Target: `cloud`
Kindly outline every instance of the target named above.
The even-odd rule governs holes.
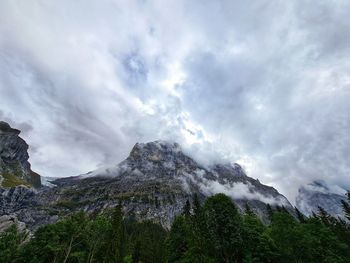
[[[242,183],[236,183],[232,185],[228,184],[229,185],[221,184],[216,181],[211,182],[207,182],[204,184],[200,184],[201,189],[206,193],[210,195],[218,193],[223,193],[231,197],[236,200],[238,199],[257,200],[268,204],[282,206],[289,206],[288,201],[281,197],[266,196],[256,191],[254,186],[249,183],[246,184]]]
[[[346,23],[350,7],[348,1],[293,1],[261,1],[253,3],[226,1],[132,1],[124,2],[108,0],[98,1],[61,1],[57,2],[4,0],[0,5],[0,117],[23,130],[22,135],[31,146],[30,153],[33,168],[43,175],[64,176],[84,173],[105,164],[115,164],[126,157],[134,143],[161,139],[179,141],[188,153],[205,163],[223,160],[243,162],[249,174],[263,182],[274,186],[292,200],[299,186],[319,178],[349,190],[349,138],[350,61],[349,56],[350,26]]]

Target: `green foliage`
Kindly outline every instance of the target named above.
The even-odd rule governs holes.
[[[342,242],[335,234],[330,227],[323,223],[324,214],[307,219],[304,223],[299,223],[295,218],[288,214],[283,212],[277,212],[273,215],[271,224],[269,227],[269,234],[278,246],[278,252],[280,256],[280,261],[287,262],[346,262],[348,246]]]
[[[168,234],[166,230],[159,225],[149,221],[134,224],[132,230],[130,230],[130,242],[131,248],[129,253],[133,255],[133,262],[145,262],[152,263],[165,262],[166,260],[167,252],[165,244],[166,239]]]
[[[267,228],[250,209],[245,211],[246,213],[243,218],[243,223],[244,257],[244,262],[275,262],[278,257],[277,247],[271,237],[267,233]]]
[[[31,188],[31,184],[24,179],[23,178],[23,174],[20,163],[18,161],[14,163],[7,163],[6,165],[2,162],[1,167],[2,173],[0,174],[3,178],[3,180],[0,186],[7,188],[15,187],[16,186],[20,185],[24,185]]]
[[[271,213],[270,223],[266,225],[256,216],[250,207],[246,206],[244,215],[240,215],[236,207],[228,197],[222,194],[218,194],[207,199],[203,206],[195,194],[192,204],[188,201],[184,205],[183,214],[176,217],[169,232],[160,225],[149,221],[137,222],[133,217],[125,218],[121,205],[102,214],[91,216],[81,212],[66,218],[54,224],[44,226],[38,229],[30,240],[25,241],[26,235],[18,231],[16,227],[12,226],[0,235],[0,263],[28,263],[54,262],[59,263],[97,262],[112,263],[160,263],[164,262],[175,263],[218,263],[222,262],[261,263],[300,262],[304,263],[341,262],[350,262],[350,228],[348,223],[344,220],[334,218],[321,208],[318,213],[309,218],[296,211],[296,217],[289,214],[287,210],[282,207],[275,210],[268,209]]]
[[[306,219],[304,215],[295,207],[295,212],[300,223],[305,223]]]
[[[20,233],[15,225],[14,224],[10,226],[10,227],[0,234],[0,262],[12,262],[18,255],[18,249],[19,245],[23,243],[27,236],[25,233]]]
[[[1,174],[1,175],[3,178],[3,180],[1,184],[2,187],[9,188],[14,187],[20,185],[24,185],[30,187],[31,185],[27,182],[24,180],[20,178],[14,174],[6,172],[4,173]]]
[[[185,216],[178,216],[173,222],[171,230],[169,234],[169,238],[167,239],[168,255],[168,260],[170,263],[174,262],[185,262],[188,256],[187,254],[189,250],[190,242],[190,226],[186,220]]]
[[[223,194],[217,194],[207,199],[204,205],[204,218],[207,231],[205,238],[209,248],[210,255],[218,261],[229,262],[239,262],[242,257],[243,244],[242,233],[242,219],[231,199]]]

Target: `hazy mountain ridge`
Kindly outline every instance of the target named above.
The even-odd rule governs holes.
[[[324,181],[319,180],[303,186],[299,188],[298,195],[296,198],[296,205],[299,210],[303,213],[308,216],[318,212],[318,207],[322,207],[326,211],[332,216],[344,218],[344,213],[343,208],[341,202],[346,200],[345,194],[347,191],[338,187],[331,187]]]
[[[42,186],[39,190],[25,186],[18,186],[10,188],[0,188],[0,217],[5,216],[13,221],[26,224],[28,228],[35,229],[41,225],[51,223],[68,214],[79,211],[85,211],[89,213],[97,213],[122,203],[125,214],[131,215],[140,220],[149,219],[161,223],[164,227],[169,227],[176,215],[180,214],[187,200],[191,200],[194,194],[198,195],[201,200],[216,193],[224,193],[230,197],[242,212],[247,204],[262,220],[267,220],[268,216],[266,204],[273,206],[283,206],[292,213],[294,213],[293,207],[285,197],[272,187],[261,184],[259,181],[247,176],[239,164],[218,164],[205,168],[183,152],[179,144],[165,141],[156,141],[147,143],[137,143],[124,161],[114,166],[102,168],[84,175],[56,179],[49,182],[51,186]],[[9,144],[2,144],[3,150]],[[24,147],[25,153],[28,147],[26,143]],[[25,154],[24,162],[28,160]],[[15,153],[13,157],[18,158]]]

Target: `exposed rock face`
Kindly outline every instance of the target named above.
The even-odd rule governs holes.
[[[20,221],[25,223],[32,230],[41,225],[53,222],[60,217],[73,212],[82,210],[91,213],[97,213],[121,203],[127,215],[132,215],[141,220],[148,219],[160,222],[164,227],[169,227],[175,216],[182,212],[186,200],[191,200],[195,192],[201,200],[213,194],[222,192],[230,196],[242,211],[247,204],[265,221],[267,217],[266,204],[285,206],[289,211],[293,209],[288,200],[273,188],[262,184],[258,181],[247,176],[238,164],[217,165],[205,168],[184,153],[178,144],[159,141],[143,144],[135,144],[128,158],[116,166],[108,167],[80,176],[58,179],[51,182],[55,187],[44,187],[38,191],[24,187],[18,187],[0,191],[0,215],[7,214],[13,215]]]
[[[15,224],[20,232],[25,231],[26,227],[24,223],[19,221],[18,220],[15,216],[11,215],[2,215],[4,216],[0,216],[0,233],[4,231],[10,227],[10,226]]]
[[[20,131],[16,129],[11,128],[9,124],[0,121],[0,186],[7,187],[12,187],[20,184],[37,187],[41,186],[40,180],[40,176],[31,170],[31,166],[28,161],[29,157],[28,152],[28,145],[23,139],[19,137]]]
[[[342,207],[341,201],[346,200],[345,191],[344,189],[336,188],[333,187],[333,189],[327,185],[324,181],[316,181],[300,188],[298,195],[296,199],[296,205],[299,210],[303,213],[308,216],[312,215],[313,212],[316,213],[318,212],[318,207],[321,207],[327,211],[331,215],[338,217],[344,218],[344,213]]]
[[[40,191],[24,186],[17,186],[12,188],[0,188],[0,216],[7,215],[14,219],[13,221],[19,222],[25,225],[28,229],[34,230],[39,226],[47,224],[52,223],[58,220],[57,214],[50,214],[50,205],[45,198],[42,198],[42,194],[47,192],[44,189]]]

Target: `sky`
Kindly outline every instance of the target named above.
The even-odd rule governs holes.
[[[350,189],[350,2],[346,0],[246,1],[179,0],[175,1],[159,0],[75,0],[46,1],[40,0],[1,0],[0,5],[0,119],[23,131],[21,135],[30,146],[30,160],[33,169],[44,176],[61,177],[82,174],[105,165],[115,164],[126,158],[135,143],[152,141],[160,139],[178,142],[191,157],[206,165],[218,162],[237,162],[244,167],[248,175],[276,188],[293,202],[299,187],[315,180],[323,180],[333,186]]]

